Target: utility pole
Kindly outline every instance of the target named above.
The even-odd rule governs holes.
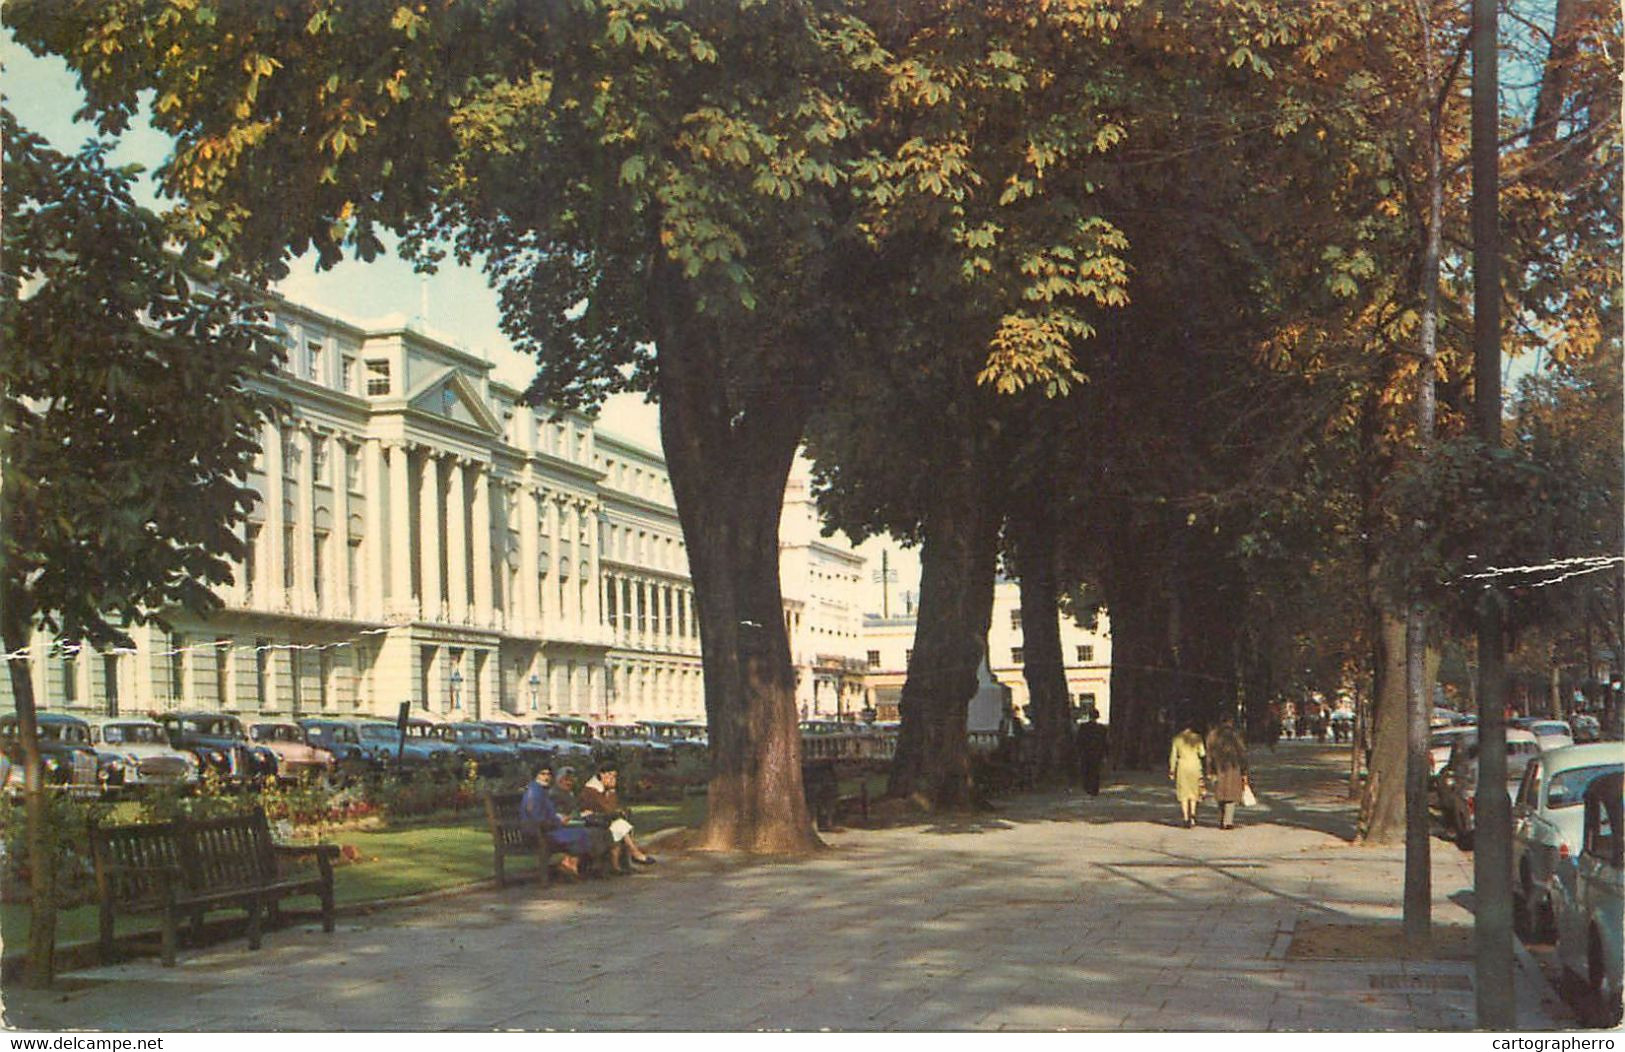
[[[889,550],[882,549],[882,568],[875,572],[872,579],[882,584],[883,592],[883,609],[882,614],[883,618],[889,619],[889,583],[896,580],[896,573],[889,568]]]
[[[1479,597],[1477,636],[1478,678],[1478,781],[1476,791],[1476,839],[1474,863],[1475,956],[1477,1021],[1479,1028],[1503,1032],[1515,1028],[1511,890],[1510,803],[1506,783],[1505,664],[1500,588],[1491,577]],[[1471,125],[1475,407],[1477,434],[1488,451],[1501,445],[1500,294],[1498,219],[1498,109],[1497,0],[1473,0]]]

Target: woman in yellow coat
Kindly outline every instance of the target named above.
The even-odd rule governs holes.
[[[1206,751],[1203,737],[1195,728],[1188,727],[1174,736],[1169,757],[1169,777],[1174,782],[1176,797],[1180,805],[1184,826],[1188,828],[1195,828],[1197,806],[1202,794],[1202,780]]]

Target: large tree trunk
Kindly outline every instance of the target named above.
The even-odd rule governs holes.
[[[1360,841],[1388,845],[1402,840],[1406,829],[1405,786],[1407,763],[1408,720],[1405,680],[1405,622],[1389,609],[1379,613],[1379,628],[1374,643],[1376,650],[1373,704],[1374,737],[1369,776],[1365,789],[1359,823]]]
[[[1105,595],[1111,615],[1112,645],[1110,745],[1114,765],[1121,769],[1148,770],[1165,761],[1171,733],[1167,717],[1175,686],[1167,672],[1173,667],[1167,622],[1168,608],[1162,594],[1158,564],[1166,555],[1156,546],[1156,536],[1145,522],[1122,522],[1112,528]]]
[[[705,694],[712,769],[702,847],[772,854],[804,853],[819,846],[804,799],[794,683],[779,580],[778,528],[785,484],[810,406],[803,384],[786,382],[757,392],[744,411],[731,411],[717,388],[720,374],[709,359],[709,334],[686,325],[680,308],[668,310],[661,320],[658,374],[662,439],[688,553],[702,643]],[[681,284],[672,274],[667,289]]]
[[[1046,483],[1027,497],[1008,521],[1020,580],[1025,679],[1029,693],[1029,709],[1042,781],[1050,782],[1068,780],[1072,765],[1072,713],[1060,633],[1056,565],[1056,530],[1050,488]]]
[[[18,736],[23,755],[25,778],[24,791],[27,859],[30,871],[30,918],[26,979],[28,985],[43,989],[53,982],[56,921],[55,854],[52,837],[47,835],[48,809],[39,744],[33,684],[28,661],[6,661],[18,717]],[[30,626],[17,615],[25,607],[9,594],[4,596],[5,610],[0,612],[0,637],[8,654],[26,650],[30,640]]]
[[[912,798],[933,810],[966,807],[972,802],[967,726],[968,705],[977,688],[977,670],[985,654],[992,607],[999,521],[998,502],[980,458],[973,456],[943,472],[938,499],[925,520],[920,603],[913,653],[900,703],[901,726],[888,784],[888,796]]]

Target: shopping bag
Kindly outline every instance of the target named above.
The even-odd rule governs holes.
[[[1257,798],[1251,786],[1250,782],[1244,782],[1241,802],[1243,806],[1251,807],[1257,805]]]

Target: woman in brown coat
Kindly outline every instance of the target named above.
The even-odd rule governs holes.
[[[1226,720],[1210,732],[1206,744],[1206,762],[1215,797],[1219,805],[1220,829],[1233,829],[1236,806],[1243,798],[1247,784],[1249,772],[1245,742],[1231,721]]]
[[[657,859],[641,850],[632,835],[633,828],[618,796],[618,770],[612,762],[605,762],[599,769],[596,775],[584,784],[580,797],[580,808],[584,819],[607,830],[613,842],[610,856],[612,868],[620,872],[630,872],[628,860],[643,865],[653,865]]]

